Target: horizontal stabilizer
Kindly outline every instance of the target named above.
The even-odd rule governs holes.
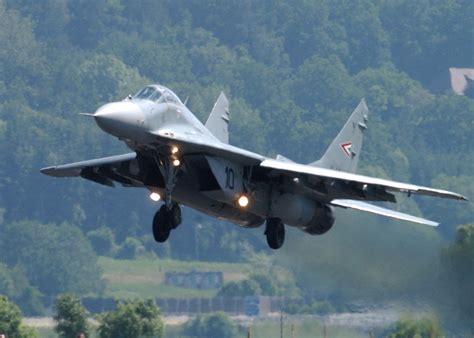
[[[348,208],[367,212],[388,217],[401,220],[432,226],[438,226],[440,223],[435,222],[425,219],[395,211],[390,209],[384,208],[367,203],[353,200],[336,199],[331,201],[330,203],[335,206],[344,208]]]
[[[229,139],[228,126],[230,118],[229,107],[229,102],[227,98],[223,92],[221,92],[209,116],[205,126],[217,139],[224,143],[229,143]]]

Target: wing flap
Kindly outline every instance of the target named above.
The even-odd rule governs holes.
[[[260,164],[262,167],[294,173],[301,174],[306,174],[311,176],[315,176],[328,179],[334,179],[343,181],[356,182],[364,185],[364,184],[381,187],[389,191],[401,192],[432,196],[462,200],[468,200],[463,195],[445,190],[437,189],[405,183],[355,174],[335,170],[316,167],[294,163],[290,163],[269,159],[267,159]]]
[[[390,209],[384,208],[367,203],[359,201],[351,200],[340,200],[336,199],[331,201],[331,205],[339,207],[352,209],[367,212],[392,218],[416,223],[423,224],[435,227],[440,224],[423,218],[418,217],[395,211]]]

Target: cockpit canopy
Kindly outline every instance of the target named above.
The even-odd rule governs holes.
[[[149,100],[157,103],[166,102],[177,103],[181,103],[180,99],[172,91],[165,87],[158,85],[150,85],[145,87],[138,92],[133,97],[134,99]]]

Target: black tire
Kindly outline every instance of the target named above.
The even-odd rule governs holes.
[[[270,248],[275,250],[280,248],[283,245],[285,237],[285,228],[283,223],[280,219],[276,218],[268,218],[266,224],[266,228],[265,233],[268,244]]]
[[[169,212],[164,204],[156,213],[153,220],[153,226],[152,228],[155,241],[162,243],[166,241],[169,237],[171,229],[169,225]]]
[[[169,212],[169,224],[172,229],[174,229],[181,224],[182,220],[182,215],[180,206],[178,204],[174,204]]]

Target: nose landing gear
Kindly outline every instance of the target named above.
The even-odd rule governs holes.
[[[156,213],[153,220],[153,225],[152,227],[154,239],[158,242],[165,242],[168,238],[172,229],[174,229],[181,224],[182,220],[181,208],[178,204],[172,201],[172,192],[176,184],[177,176],[181,163],[176,156],[163,157],[158,154],[155,158],[158,168],[163,176],[165,181],[165,203]],[[172,150],[171,152],[173,156],[177,151]]]

